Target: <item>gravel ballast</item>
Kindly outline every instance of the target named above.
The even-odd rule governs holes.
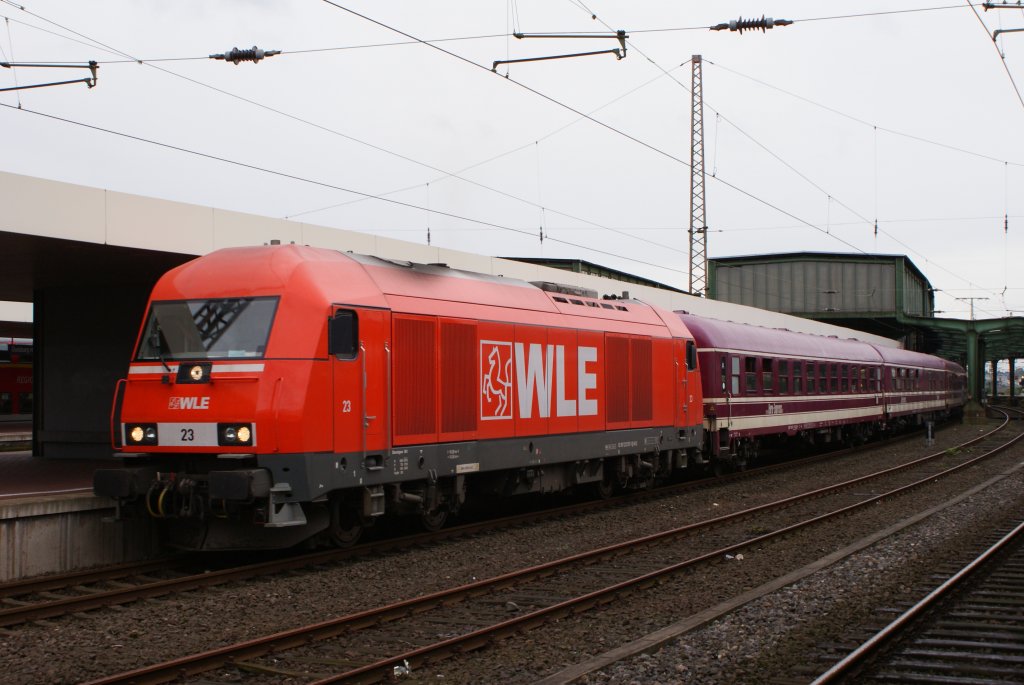
[[[486,577],[771,500],[876,469],[899,454],[936,452],[979,432],[977,426],[954,426],[939,434],[936,446],[926,450],[922,441],[878,447],[871,452],[643,504],[403,552],[176,596],[14,629],[0,636],[0,659],[5,665],[5,683],[72,683],[318,621]],[[764,607],[762,615],[741,619],[753,604],[726,618],[741,622],[721,629],[715,624],[680,641],[682,651],[673,655],[667,645],[659,654],[636,658],[642,669],[627,661],[587,678],[589,682],[759,682],[748,675],[766,672],[765,654],[777,655],[776,671],[784,670],[783,656],[799,649],[803,629],[814,640],[814,619],[840,612],[856,613],[849,603],[855,595],[908,578],[912,568],[927,568],[930,557],[961,527],[980,522],[964,536],[984,528],[984,513],[1020,505],[1021,481],[1018,475],[1013,486],[999,485],[1000,495],[983,493],[961,506],[978,507],[942,516],[899,537],[935,526],[933,533],[915,541],[884,543],[868,553],[868,560],[832,580],[806,579],[809,588],[843,588],[815,600],[811,591],[785,598],[786,589]],[[755,557],[737,565],[721,565],[692,588],[685,579],[646,593],[635,605],[637,611],[599,610],[557,624],[568,634],[555,636],[545,627],[481,652],[411,673],[407,682],[530,682],[676,620],[687,610],[734,594],[734,585],[755,587],[773,563]],[[728,574],[730,584],[714,583],[714,575]],[[822,573],[833,573],[853,562],[852,558]],[[861,579],[861,585],[843,585],[842,578]],[[756,572],[759,562],[769,568]]]

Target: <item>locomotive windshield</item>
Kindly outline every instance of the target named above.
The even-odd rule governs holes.
[[[137,356],[137,360],[159,360],[249,358],[263,358],[278,300],[276,297],[153,302]]]

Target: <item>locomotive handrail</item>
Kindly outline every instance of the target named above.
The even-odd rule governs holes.
[[[392,440],[392,372],[391,352],[389,343],[386,339],[384,343],[386,374],[386,396],[385,419],[385,448],[389,457],[393,447]]]
[[[362,397],[361,401],[362,425],[362,460],[365,465],[368,452],[367,447],[367,435],[369,420],[370,418],[367,412],[367,387],[368,381],[366,369],[366,349],[364,341],[360,340],[359,344],[361,364],[361,389]]]

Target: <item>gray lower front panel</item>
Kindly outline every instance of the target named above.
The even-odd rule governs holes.
[[[384,453],[367,453],[331,454],[325,453],[277,455],[261,454],[258,458],[259,466],[271,470],[275,484],[287,483],[291,488],[291,498],[300,501],[315,500],[334,490],[427,479],[432,475],[438,478],[466,474],[531,467],[623,455],[649,453],[701,446],[702,430],[699,426],[682,429],[664,427],[593,433],[529,437],[487,441],[474,441],[398,447]]]

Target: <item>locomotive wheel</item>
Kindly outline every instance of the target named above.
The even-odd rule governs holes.
[[[337,497],[331,500],[331,510],[330,535],[331,541],[336,547],[345,548],[355,545],[362,536],[365,526],[360,514],[345,498]]]
[[[603,500],[611,498],[614,493],[614,483],[612,479],[606,475],[599,481],[593,484],[593,490],[597,498]]]
[[[435,532],[443,528],[447,520],[449,513],[447,507],[441,506],[429,512],[424,512],[420,514],[420,524],[424,530],[431,532]]]

